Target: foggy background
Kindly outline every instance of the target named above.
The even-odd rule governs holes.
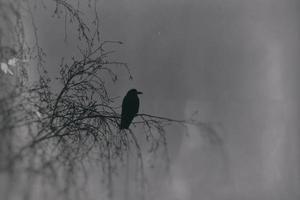
[[[300,4],[296,1],[265,0],[261,1],[218,1],[214,0],[198,1],[181,1],[105,1],[100,4],[105,38],[117,38],[125,42],[123,55],[133,70],[136,80],[128,86],[124,80],[124,88],[119,89],[120,93],[132,85],[143,91],[141,111],[176,118],[189,118],[194,111],[198,110],[197,118],[205,122],[217,122],[222,125],[224,131],[220,133],[224,143],[222,148],[209,145],[201,135],[201,131],[195,127],[188,128],[189,137],[183,137],[182,130],[172,130],[169,134],[169,142],[172,154],[171,181],[159,191],[157,199],[281,199],[299,199],[300,175],[299,125],[298,81],[299,75],[299,18]]]
[[[179,119],[187,119],[192,116],[197,120],[214,124],[222,141],[216,144],[209,140],[207,131],[190,124],[187,129],[175,127],[168,128],[168,141],[171,164],[171,172],[165,175],[159,167],[148,171],[151,189],[148,193],[147,199],[184,200],[223,200],[242,199],[246,200],[279,199],[298,200],[300,196],[300,154],[299,117],[299,92],[298,85],[300,56],[300,13],[300,3],[296,0],[230,0],[226,1],[216,0],[162,0],[125,0],[121,1],[111,0],[99,0],[97,9],[100,14],[102,36],[103,40],[120,40],[125,44],[116,47],[116,57],[120,60],[128,63],[134,78],[130,80],[121,69],[118,84],[110,84],[112,94],[120,97],[120,104],[123,97],[129,89],[136,88],[144,93],[140,98],[141,104],[139,112]],[[58,73],[58,66],[62,56],[70,56],[78,54],[70,31],[67,44],[64,43],[64,21],[50,18],[51,14],[40,11],[36,15],[41,45],[47,54],[46,63],[47,69],[54,75]],[[99,190],[90,195],[99,197]]]

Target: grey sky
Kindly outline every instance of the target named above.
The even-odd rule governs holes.
[[[141,112],[181,119],[190,117],[194,111],[199,111],[196,118],[205,122],[213,122],[221,125],[220,134],[224,141],[222,148],[209,146],[203,136],[203,132],[196,127],[188,127],[189,137],[183,137],[184,129],[170,128],[169,140],[172,162],[172,180],[163,184],[162,189],[156,188],[152,198],[161,199],[195,200],[200,199],[222,200],[227,199],[299,199],[300,176],[299,137],[299,93],[298,88],[300,53],[299,39],[300,31],[299,23],[300,3],[295,0],[251,0],[231,0],[227,1],[215,0],[192,1],[146,0],[126,0],[122,1],[110,0],[102,0],[97,3],[102,25],[103,38],[107,40],[121,40],[125,44],[116,48],[120,59],[128,63],[134,76],[134,80],[130,82],[126,76],[120,76],[119,84],[111,86],[114,95],[123,96],[132,86],[144,92],[141,98]],[[54,27],[60,22],[54,19],[46,20],[47,16],[39,20],[42,40],[48,54],[49,67],[57,65],[62,54],[73,55],[72,38],[67,47],[61,44],[63,40],[63,29]],[[50,71],[58,70],[52,67]]]

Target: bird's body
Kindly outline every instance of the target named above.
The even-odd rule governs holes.
[[[120,129],[128,129],[134,117],[135,117],[139,110],[139,101],[138,94],[143,94],[135,89],[130,89],[132,90],[129,90],[124,98],[122,103],[122,107],[121,120]]]

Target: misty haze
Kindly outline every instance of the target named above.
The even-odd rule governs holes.
[[[227,0],[152,0],[0,0],[0,200],[45,200],[49,199],[74,200],[291,200],[300,200],[300,137],[299,133],[300,105],[299,101],[300,53],[300,2],[296,0]]]

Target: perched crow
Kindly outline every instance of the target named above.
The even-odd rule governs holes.
[[[122,105],[122,109],[121,120],[120,129],[128,129],[133,119],[136,115],[138,113],[139,107],[139,101],[138,94],[142,94],[142,92],[140,92],[135,89],[130,89],[132,90],[129,90],[123,100]]]

